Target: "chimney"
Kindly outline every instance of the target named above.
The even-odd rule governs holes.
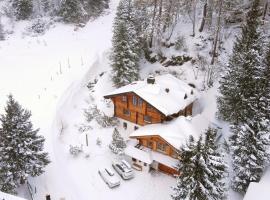
[[[46,195],[46,200],[51,200],[51,199],[50,195]]]
[[[147,83],[150,84],[154,84],[155,83],[155,79],[153,75],[149,75],[147,79]]]
[[[165,90],[168,94],[170,90],[169,89],[169,88],[166,88]]]

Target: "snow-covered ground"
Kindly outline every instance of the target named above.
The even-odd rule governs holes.
[[[14,28],[14,33],[9,35],[5,41],[0,41],[0,114],[2,114],[8,94],[12,93],[22,106],[32,111],[32,120],[35,126],[40,128],[40,132],[46,139],[45,150],[49,152],[51,163],[46,169],[45,173],[39,177],[29,179],[30,184],[36,188],[35,200],[45,199],[45,194],[50,194],[52,199],[59,200],[63,198],[67,200],[109,199],[152,200],[165,200],[170,199],[171,187],[175,185],[175,178],[159,173],[152,174],[145,172],[136,172],[134,179],[126,181],[121,180],[121,186],[114,189],[109,189],[99,176],[97,170],[105,166],[111,166],[111,162],[115,157],[108,148],[112,132],[112,128],[101,128],[96,124],[90,124],[94,128],[82,134],[78,129],[80,124],[84,122],[83,110],[90,104],[94,102],[101,109],[107,112],[111,111],[104,101],[103,96],[113,90],[110,78],[110,67],[108,57],[111,45],[112,31],[112,23],[119,0],[112,0],[107,14],[89,23],[83,28],[77,28],[73,26],[56,23],[42,36],[32,37],[25,35],[26,30],[31,21],[17,22],[14,26],[4,19],[5,26]],[[223,127],[223,132],[228,132],[226,124],[221,124],[215,119],[216,105],[216,99],[218,84],[214,84],[210,90],[201,92],[199,101],[195,103],[194,113],[198,114],[201,118],[204,126],[211,123]],[[199,89],[203,88],[202,84],[206,73],[201,73],[195,78],[196,73],[189,62],[180,67],[167,67],[170,71],[178,70],[180,78],[188,82],[194,83]],[[183,22],[179,27],[179,34],[186,36],[189,55],[196,57],[199,51],[194,44],[203,42],[199,37],[189,37],[191,24]],[[141,77],[145,78],[149,72],[163,68],[158,64],[142,63],[144,67],[141,71]],[[77,157],[73,157],[69,152],[70,145],[82,146],[83,152]],[[91,93],[85,85],[96,78],[99,78]],[[244,197],[230,191],[229,200],[239,200]],[[232,36],[228,39],[225,46],[228,52],[232,49]],[[28,198],[27,192],[21,189],[19,195]],[[97,137],[102,141],[101,145],[96,145]],[[89,145],[86,147],[86,133],[89,139]],[[206,56],[211,45],[205,49]],[[222,58],[227,59],[227,54],[222,54]],[[171,48],[165,54],[171,55]],[[228,31],[225,35],[234,34]]]
[[[29,22],[18,22],[15,26],[14,33],[8,36],[6,40],[0,42],[0,113],[3,113],[8,94],[12,93],[16,99],[24,107],[32,111],[32,120],[35,126],[40,128],[40,133],[46,137],[45,149],[50,153],[51,164],[46,168],[46,172],[40,177],[29,179],[30,184],[36,188],[35,199],[39,200],[44,199],[46,194],[50,194],[53,199],[65,198],[67,200],[108,199],[126,199],[128,194],[129,199],[158,199],[162,200],[170,198],[171,186],[175,185],[175,178],[162,174],[136,173],[135,178],[131,180],[121,182],[121,186],[112,190],[102,181],[97,172],[98,168],[111,165],[111,161],[114,157],[108,148],[111,137],[112,129],[105,129],[95,128],[87,133],[89,138],[89,147],[85,147],[85,136],[78,131],[78,125],[84,121],[83,110],[87,105],[86,101],[89,97],[89,91],[86,87],[87,81],[92,80],[102,72],[109,70],[108,57],[108,52],[111,46],[112,24],[118,0],[113,0],[110,6],[110,13],[101,17],[93,22],[89,22],[84,28],[75,31],[73,26],[57,24],[42,36],[32,37],[25,35],[25,28],[29,26]],[[112,89],[109,81],[109,72],[106,72],[96,85],[98,89],[93,95],[97,104],[103,105],[101,96]],[[79,145],[84,144],[84,153],[76,158],[72,157],[69,152],[69,145]],[[97,136],[103,141],[101,146],[96,145]],[[19,192],[21,196],[28,197],[26,192]],[[62,125],[64,128],[61,134]]]

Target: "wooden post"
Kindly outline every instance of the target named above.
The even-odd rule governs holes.
[[[88,136],[86,132],[86,146],[88,146]]]

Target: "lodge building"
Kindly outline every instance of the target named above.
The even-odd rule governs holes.
[[[114,115],[120,119],[122,128],[130,130],[128,134],[128,146],[125,153],[131,157],[135,167],[142,170],[156,169],[171,174],[178,174],[176,167],[177,163],[177,152],[182,144],[188,136],[196,134],[192,127],[192,123],[189,118],[193,113],[193,106],[194,102],[198,97],[198,93],[194,87],[180,80],[169,74],[153,77],[152,75],[143,81],[138,81],[117,89],[103,97],[111,100],[114,105]]]

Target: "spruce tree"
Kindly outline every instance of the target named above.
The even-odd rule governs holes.
[[[268,152],[270,144],[270,92],[270,46],[269,44],[259,72],[256,80],[257,82],[257,91],[254,95],[256,96],[252,99],[252,103],[249,108],[254,110],[253,115],[247,115],[244,121],[239,124],[232,126],[233,134],[230,139],[231,144],[232,156],[232,162],[234,175],[233,179],[232,184],[233,189],[241,193],[245,193],[251,181],[252,182],[258,182],[265,168],[269,163],[270,156]]]
[[[25,182],[28,176],[39,176],[44,172],[44,168],[49,162],[47,153],[43,152],[44,141],[45,141],[44,137],[37,135],[39,129],[33,129],[33,126],[30,120],[31,114],[28,110],[23,109],[14,99],[10,94],[8,98],[7,104],[5,108],[5,114],[0,117],[1,124],[0,133],[0,190],[6,192],[10,193],[14,193],[16,188],[21,184]]]
[[[267,125],[259,119],[254,120],[253,117],[251,120],[247,118],[247,122],[243,123],[240,125],[234,125],[232,131],[233,129],[233,134],[230,139],[231,144],[232,156],[233,177],[232,182],[232,188],[236,191],[241,193],[245,193],[251,181],[252,182],[257,182],[259,181],[269,159],[269,154],[267,150],[269,146],[269,122]]]
[[[189,141],[187,145],[181,148],[179,170],[180,174],[177,178],[177,185],[173,189],[174,192],[171,199],[178,200],[186,199],[193,200],[208,200],[216,199],[214,200],[222,199],[226,196],[225,191],[225,186],[224,179],[226,171],[226,167],[223,156],[219,151],[218,147],[215,143],[216,131],[208,128],[205,139],[201,136],[197,142],[195,142],[193,137],[190,137]]]
[[[85,17],[86,13],[80,0],[61,0],[60,5],[59,14],[63,19],[65,22],[72,23],[78,23],[83,22]]]
[[[126,144],[123,138],[120,134],[118,130],[115,127],[112,137],[112,141],[110,145],[109,146],[109,147],[113,153],[119,154],[117,153],[122,153],[125,148],[126,148]]]
[[[259,0],[255,0],[251,8],[247,15],[246,23],[242,26],[242,33],[240,37],[237,37],[233,50],[233,53],[229,61],[229,64],[224,75],[220,81],[220,94],[218,101],[219,116],[223,119],[232,123],[236,124],[244,120],[245,116],[253,114],[254,110],[250,109],[251,102],[257,92],[257,85],[258,71],[260,70],[261,62],[261,57],[263,54],[262,48],[263,42],[261,34],[259,30]]]
[[[23,20],[28,19],[31,15],[33,11],[33,1],[31,0],[12,0],[12,5],[14,9],[15,15],[17,20]]]
[[[131,0],[121,0],[117,9],[116,16],[114,20],[112,45],[113,45],[111,58],[113,71],[112,74],[112,79],[116,87],[120,87],[130,83],[139,79],[139,69],[138,64],[140,53],[140,49],[139,38],[136,27],[136,18],[133,3]]]

